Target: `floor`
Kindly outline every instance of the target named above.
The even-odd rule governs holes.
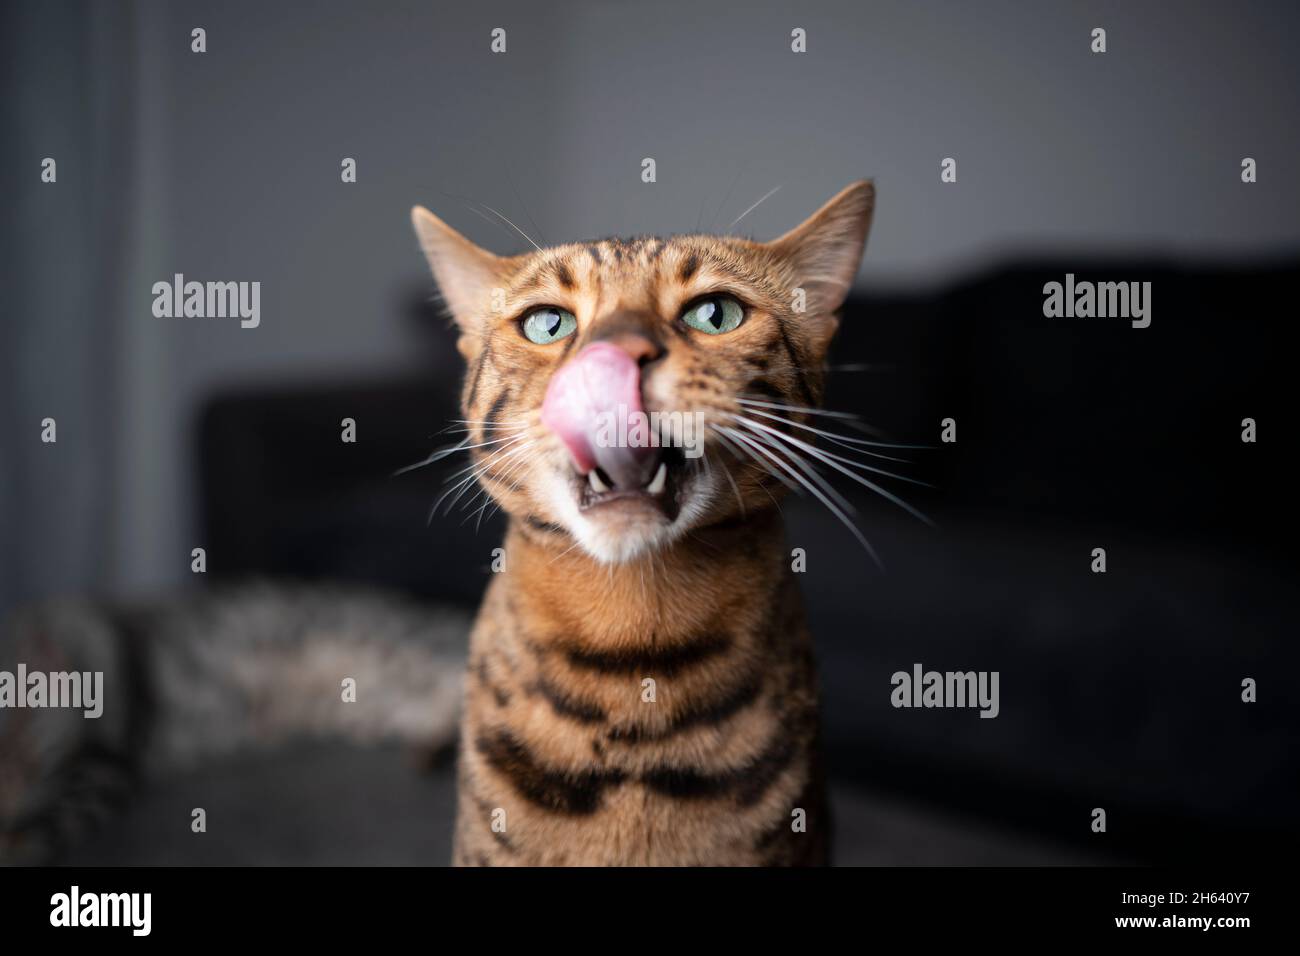
[[[178,775],[142,790],[129,808],[65,861],[74,865],[261,865],[443,865],[449,858],[454,802],[454,777],[451,768],[419,769],[408,754],[393,748],[363,749],[331,744],[311,744],[283,752],[247,755]],[[835,862],[839,865],[1074,865],[1113,862],[960,819],[911,807],[893,798],[845,787],[832,787],[835,822]],[[207,833],[191,832],[192,810],[198,806],[206,811]]]

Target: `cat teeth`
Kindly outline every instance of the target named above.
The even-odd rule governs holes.
[[[657,495],[663,492],[666,486],[667,466],[666,462],[661,462],[655,475],[651,482],[645,487],[649,494],[653,495]]]
[[[598,494],[607,492],[611,489],[601,480],[597,473],[597,470],[593,468],[588,474],[589,484],[592,489]]]

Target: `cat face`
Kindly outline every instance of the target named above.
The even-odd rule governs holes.
[[[679,539],[688,531],[771,507],[788,482],[778,444],[762,427],[785,433],[807,418],[793,409],[815,407],[823,395],[823,358],[864,247],[874,203],[873,185],[861,181],[846,188],[797,228],[770,243],[702,235],[577,243],[504,258],[479,248],[420,206],[411,213],[416,232],[459,331],[458,348],[468,364],[462,403],[472,468],[463,474],[466,485],[476,480],[511,516],[609,563],[631,561]],[[761,425],[739,431],[734,417],[742,413]]]

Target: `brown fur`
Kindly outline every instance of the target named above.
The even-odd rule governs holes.
[[[421,208],[414,211],[416,229],[460,332],[459,347],[468,364],[463,400],[471,444],[497,443],[471,450],[483,488],[510,514],[505,570],[492,580],[471,639],[454,862],[463,865],[559,864],[730,865],[822,863],[826,857],[828,823],[817,761],[817,696],[812,655],[776,505],[783,491],[779,466],[710,437],[705,457],[685,478],[691,504],[671,523],[654,524],[635,512],[607,514],[596,527],[565,504],[573,474],[564,448],[538,421],[550,375],[589,342],[609,339],[644,357],[643,390],[646,410],[698,409],[711,424],[727,424],[742,395],[797,406],[815,406],[823,393],[823,357],[865,243],[874,197],[870,183],[856,183],[798,228],[769,244],[707,235],[574,244],[505,259],[480,250]],[[683,309],[703,294],[732,294],[747,310],[741,326],[723,335],[706,335],[679,322]],[[562,341],[538,346],[518,332],[521,318],[544,304],[574,313],[579,331]],[[794,310],[795,288],[806,290],[807,311]],[[493,311],[493,290],[504,291],[505,310]],[[654,681],[655,701],[642,699],[646,680]],[[792,826],[799,809],[806,815],[806,832]]]

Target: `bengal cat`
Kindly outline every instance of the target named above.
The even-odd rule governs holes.
[[[818,758],[818,698],[813,658],[777,504],[799,465],[796,451],[824,389],[824,356],[864,247],[874,204],[873,185],[860,181],[847,187],[796,229],[771,242],[703,235],[580,242],[503,258],[479,248],[422,207],[411,212],[416,232],[459,333],[458,348],[469,366],[463,392],[466,440],[473,462],[458,488],[461,495],[476,482],[509,516],[502,570],[491,582],[471,637],[459,766],[459,805],[453,852],[455,865],[801,865],[827,862],[828,818]],[[600,438],[598,424],[654,411],[697,413],[708,429],[702,457],[686,455],[671,428],[620,448]]]

